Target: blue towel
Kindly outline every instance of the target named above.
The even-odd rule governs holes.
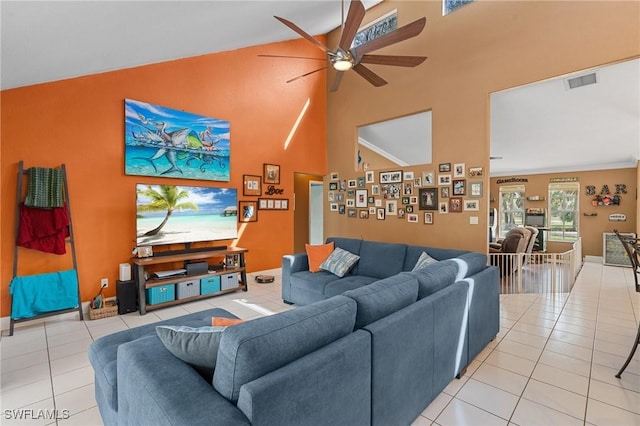
[[[64,271],[35,275],[15,277],[10,283],[10,293],[12,297],[12,306],[11,319],[28,318],[54,311],[78,307],[78,282],[76,269]]]

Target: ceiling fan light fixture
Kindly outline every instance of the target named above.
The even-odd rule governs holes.
[[[339,59],[332,63],[333,68],[337,71],[346,71],[350,70],[353,66],[354,65],[352,61],[345,59]]]

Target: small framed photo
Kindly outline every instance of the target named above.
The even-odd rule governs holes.
[[[405,209],[407,213],[413,213],[414,211],[414,207],[411,205],[407,205]]]
[[[419,193],[419,210],[436,210],[438,207],[438,188],[420,188]]]
[[[386,203],[386,215],[390,216],[393,215],[397,215],[397,200],[387,200]]]
[[[402,178],[403,174],[401,170],[396,170],[398,171],[380,172],[379,175],[379,179],[380,183],[384,184],[393,183],[398,183],[402,182]]]
[[[401,208],[398,209],[397,217],[400,219],[404,219],[405,217],[405,209]]]
[[[340,180],[339,183],[339,190],[344,191],[346,188],[346,180]]]
[[[463,209],[466,211],[478,211],[479,209],[479,200],[464,200],[463,205]]]
[[[365,188],[366,183],[365,182],[365,177],[363,176],[361,176],[357,178],[357,188]]]
[[[470,182],[469,187],[469,195],[472,197],[482,197],[483,189],[483,183],[481,182]]]
[[[347,196],[350,197],[355,197],[355,189],[348,189],[346,193]]]
[[[365,208],[367,207],[368,199],[367,201],[368,195],[368,191],[365,189],[358,189],[357,191],[356,189],[355,200],[355,206],[358,208]]]
[[[369,213],[371,216],[375,216],[376,214],[376,207],[369,207]]]
[[[451,174],[439,174],[438,177],[438,184],[439,186],[446,185],[451,185]]]
[[[405,197],[407,196],[403,197],[402,198],[402,203],[403,205],[407,205],[410,204],[410,197]]]
[[[339,204],[338,209],[339,214],[345,214],[345,211],[346,209],[344,204]]]
[[[258,209],[263,210],[288,210],[289,206],[288,205],[288,199],[275,199],[267,198],[269,199],[261,198],[258,201]]]
[[[349,181],[348,179],[348,183],[347,187],[350,188],[356,188],[357,186],[357,180],[355,179],[350,179]]]
[[[365,174],[365,182],[368,183],[373,184],[375,181],[375,175],[374,171],[366,171]]]
[[[462,198],[460,197],[453,197],[449,198],[449,212],[453,213],[457,213],[462,212]]]
[[[262,196],[261,182],[262,178],[260,176],[250,175],[243,175],[243,196]]]
[[[449,211],[449,203],[446,201],[439,203],[439,213],[442,214],[447,214]]]
[[[418,196],[410,196],[409,199],[409,204],[413,205],[417,205],[418,203]]]
[[[433,212],[425,212],[424,215],[424,223],[427,224],[433,224]]]
[[[337,181],[339,179],[339,175],[338,172],[334,172],[330,173],[330,180],[333,181]]]
[[[380,195],[380,186],[378,185],[372,185],[371,190],[372,195]]]
[[[238,221],[243,223],[250,222],[256,222],[258,217],[258,212],[257,205],[256,201],[239,201],[238,217]]]
[[[412,171],[405,171],[403,176],[405,181],[412,181],[414,178],[414,172]]]
[[[357,210],[355,209],[348,209],[347,214],[348,217],[351,218],[357,218]]]
[[[342,192],[339,192],[335,193],[335,201],[340,203],[344,201],[344,195],[346,195]]]
[[[280,184],[280,166],[278,165],[265,163],[263,166],[263,182],[266,184]]]
[[[454,163],[453,176],[455,178],[464,178],[465,176],[465,163],[456,163],[455,165]]]
[[[335,200],[335,191],[330,190],[330,191],[327,192],[327,197],[329,202],[334,202]]]
[[[410,223],[417,223],[419,222],[419,218],[418,214],[410,213],[412,214],[407,214],[407,221]]]
[[[440,198],[449,198],[450,196],[450,187],[448,186],[443,186],[441,187],[440,188]]]
[[[330,211],[335,212],[339,211],[338,210],[338,204],[336,203],[330,203]]]
[[[377,207],[382,207],[382,199],[375,199],[375,201],[374,205]]]
[[[329,190],[332,191],[338,190],[338,182],[330,182],[329,185]]]
[[[359,218],[362,219],[368,219],[369,217],[369,211],[367,210],[359,210]]]
[[[413,183],[414,187],[421,187],[422,185],[422,178],[420,177],[415,177]]]
[[[377,220],[384,220],[385,218],[385,209],[383,208],[378,208],[376,212],[376,216]]]
[[[351,198],[347,198],[349,199],[346,199],[346,207],[355,207],[355,199]]]
[[[422,179],[424,187],[425,186],[431,186],[435,185],[435,176],[434,171],[427,171],[423,173]]]
[[[410,181],[409,183],[405,183],[403,186],[403,194],[405,195],[409,195],[413,194],[413,185]]]
[[[468,171],[468,174],[470,178],[477,178],[484,177],[484,168],[482,167],[470,167]]]
[[[438,169],[440,173],[446,173],[451,172],[451,163],[440,163]]]
[[[375,197],[373,196],[368,196],[367,199],[368,204],[374,204],[375,200]]]
[[[457,180],[453,180],[453,187],[452,194],[455,196],[466,195],[466,180],[464,179],[461,179]]]

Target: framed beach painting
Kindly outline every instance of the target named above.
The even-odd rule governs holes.
[[[223,181],[230,181],[230,125],[229,121],[204,116],[125,98],[125,175],[133,175]]]

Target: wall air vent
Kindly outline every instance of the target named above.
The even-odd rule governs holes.
[[[569,79],[567,81],[570,89],[574,89],[583,86],[597,83],[596,75],[595,73],[591,73],[585,75]]]

